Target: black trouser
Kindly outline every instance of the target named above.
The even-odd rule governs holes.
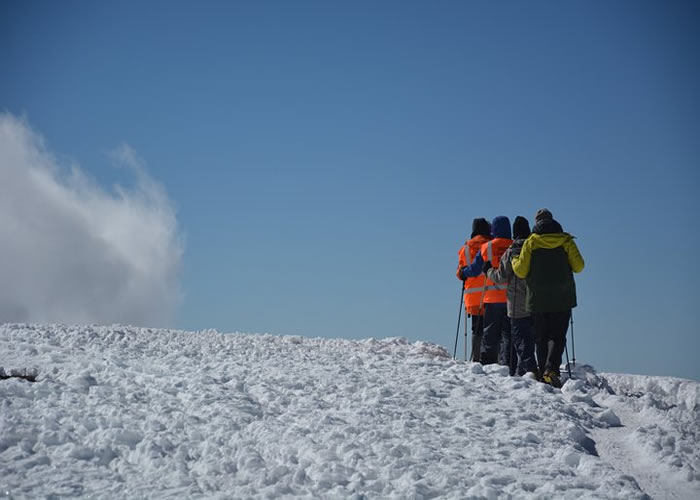
[[[507,316],[506,303],[487,303],[485,307],[484,321],[485,325],[481,348],[481,358],[480,360],[482,364],[490,364],[499,362],[499,353],[501,350],[501,344],[504,337],[510,338],[510,322]],[[508,365],[508,357],[503,362]]]
[[[520,318],[511,318],[511,328],[513,341],[517,355],[517,369],[516,373],[521,376],[528,372],[536,372],[538,368],[535,357],[535,338],[533,326],[533,321],[531,316]]]
[[[562,359],[562,355],[566,346],[566,336],[569,322],[571,315],[571,310],[565,311],[533,314],[538,367],[541,375],[547,370],[555,371],[555,373],[560,374],[560,367]]]
[[[512,325],[512,320],[506,317],[505,320],[509,326],[508,328],[502,328],[501,333],[501,342],[498,357],[498,364],[509,367],[509,374],[512,376],[516,374],[518,361],[516,350],[517,343],[513,333]]]
[[[472,334],[471,361],[478,362],[480,361],[481,342],[483,335],[484,321],[484,317],[481,315],[472,315],[472,320],[471,324]]]

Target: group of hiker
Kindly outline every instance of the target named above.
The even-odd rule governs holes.
[[[517,215],[512,226],[507,216],[496,216],[490,223],[484,218],[473,219],[471,236],[459,251],[458,279],[463,281],[465,313],[472,318],[471,360],[485,364],[498,364],[508,366],[510,375],[527,375],[556,387],[561,387],[560,369],[572,307],[576,307],[576,293],[573,272],[582,272],[584,261],[572,236],[564,231],[548,209],[539,209],[536,214],[532,232],[526,218]]]

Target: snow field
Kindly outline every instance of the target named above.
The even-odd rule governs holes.
[[[593,437],[600,440],[603,452],[615,463],[633,473],[639,484],[654,498],[677,499],[689,499],[700,498],[700,390],[700,383],[674,378],[608,374],[602,374],[615,393],[601,393],[595,398],[599,403],[614,408],[630,430],[616,429],[610,433],[602,433],[594,429]]]
[[[648,489],[662,485],[660,475],[678,475],[681,486],[672,491],[684,499],[700,491],[698,469],[698,382],[597,374],[586,366],[561,391],[528,379],[508,376],[506,368],[454,361],[441,346],[397,338],[357,341],[146,329],[128,327],[0,325],[0,364],[9,372],[12,368],[38,369],[37,383],[16,379],[0,381],[0,492],[11,498],[61,497],[220,498],[647,498]],[[623,429],[619,413],[628,410],[642,420],[637,430],[619,435],[636,443],[621,467],[598,455],[606,436]],[[644,486],[631,471],[639,472],[647,459],[657,465]]]

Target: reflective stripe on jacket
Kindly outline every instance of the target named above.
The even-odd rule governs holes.
[[[475,277],[470,277],[465,280],[465,290],[464,295],[465,307],[468,314],[477,315],[483,314],[483,305],[480,311],[480,306],[482,303],[482,296],[485,292],[485,278],[483,274]],[[490,240],[486,237],[478,235],[466,242],[459,252],[459,264],[457,272],[459,276],[460,268],[472,264],[482,245]]]
[[[512,239],[502,238],[495,238],[481,246],[481,254],[484,261],[490,261],[494,268],[498,268],[501,257],[512,243]],[[486,290],[484,298],[484,303],[507,303],[507,284],[497,284],[487,278],[486,285]]]

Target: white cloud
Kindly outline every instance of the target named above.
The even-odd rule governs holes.
[[[125,144],[112,153],[114,160],[134,171],[135,184],[132,188],[116,187],[114,192],[106,192],[76,166],[64,168],[46,148],[43,140],[26,122],[6,113],[0,113],[0,322],[123,323],[148,326],[170,326],[180,297],[178,278],[182,249],[174,210],[163,188],[147,175],[143,161]]]

